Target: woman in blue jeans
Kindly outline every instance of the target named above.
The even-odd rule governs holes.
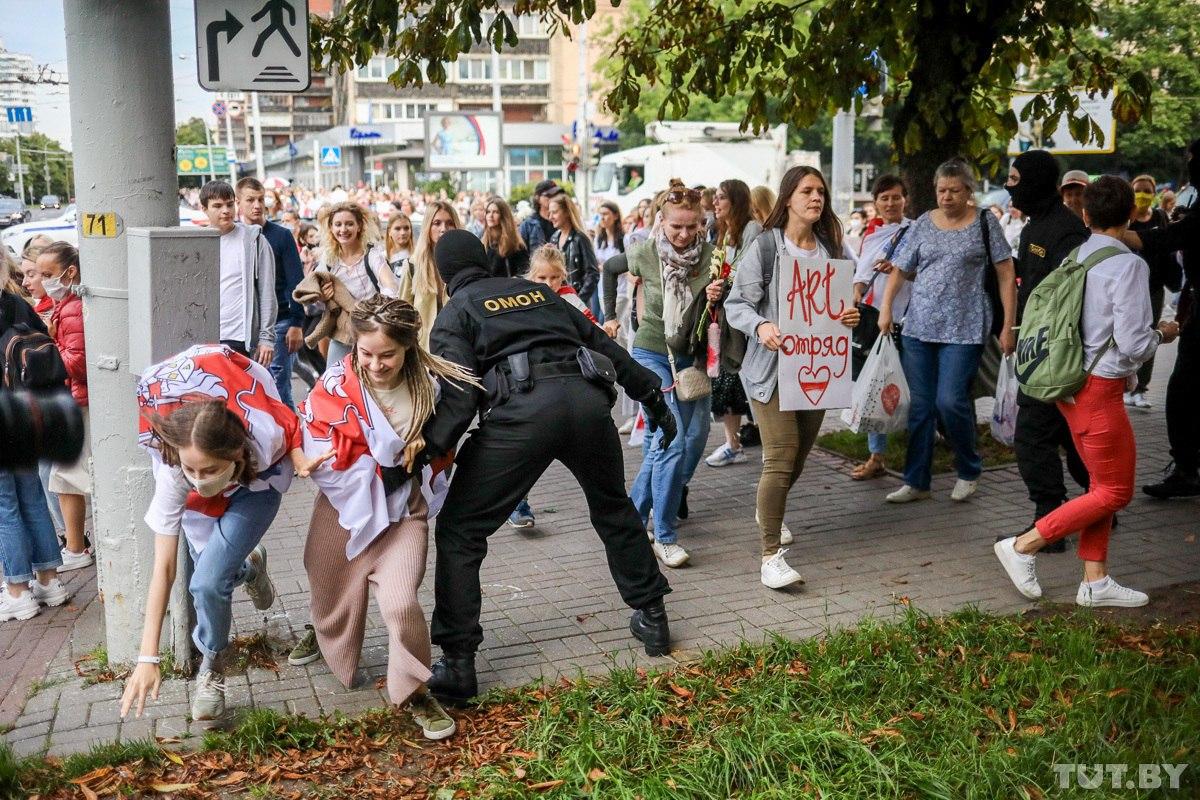
[[[57,568],[63,564],[58,543],[37,471],[16,471],[2,470],[0,474],[0,557],[6,582],[0,589],[0,622],[30,619],[38,613],[40,606],[61,606],[71,595],[58,578]]]
[[[966,162],[956,159],[941,164],[934,175],[938,207],[918,218],[883,271],[891,271],[879,317],[880,331],[890,335],[893,325],[893,305],[904,280],[914,281],[902,337],[902,363],[911,394],[904,486],[886,496],[888,503],[906,503],[930,497],[933,450],[938,417],[942,420],[947,440],[953,448],[958,479],[949,498],[961,503],[975,493],[983,465],[976,448],[976,417],[970,390],[986,342],[992,331],[992,304],[984,285],[986,270],[995,268],[1004,318],[999,335],[1001,348],[1007,356],[1015,350],[1016,285],[1011,250],[996,217],[985,211],[977,211],[971,203],[975,187],[974,171]]]
[[[156,491],[144,520],[155,535],[155,555],[138,664],[125,687],[120,712],[124,717],[133,706],[140,717],[148,694],[156,698],[160,681],[158,648],[163,618],[176,572],[179,534],[183,532],[195,567],[188,587],[195,604],[196,622],[191,638],[203,657],[191,703],[193,720],[216,720],[224,713],[224,684],[221,657],[229,642],[233,588],[243,584],[256,608],[264,611],[274,603],[274,588],[267,572],[266,549],[259,543],[274,519],[294,472],[304,478],[334,453],[310,461],[303,453],[298,417],[280,399],[269,370],[226,346],[200,345],[147,369],[138,386],[138,400],[143,412],[141,443],[150,452]]]
[[[687,309],[698,294],[710,291],[710,299],[719,300],[722,292],[719,283],[713,299],[709,285],[712,245],[703,240],[700,192],[686,188],[681,182],[674,181],[661,198],[660,220],[650,238],[628,250],[628,273],[641,279],[645,302],[632,350],[634,360],[655,372],[661,378],[666,400],[676,419],[678,434],[666,450],[659,449],[660,432],[646,438],[643,449],[643,462],[629,495],[645,521],[653,514],[654,552],[661,562],[672,568],[682,566],[690,556],[677,542],[676,521],[686,486],[704,453],[710,425],[710,397],[687,402],[679,400],[673,390],[674,382],[664,331],[676,332]],[[674,353],[676,372],[692,365],[692,357]]]

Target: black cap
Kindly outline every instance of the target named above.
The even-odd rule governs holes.
[[[487,258],[485,249],[480,239],[469,231],[462,229],[453,229],[445,232],[434,247],[434,258],[437,269],[444,282],[449,285],[456,274],[466,269],[477,268],[487,271]]]
[[[537,184],[534,190],[534,197],[540,196],[553,197],[565,191],[553,181],[548,179],[542,181]]]

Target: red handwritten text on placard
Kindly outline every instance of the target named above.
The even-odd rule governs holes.
[[[792,287],[788,294],[789,314],[794,319],[796,315],[795,305],[798,299],[801,305],[801,313],[806,325],[812,325],[816,316],[824,315],[835,321],[841,317],[845,310],[845,301],[839,301],[836,313],[832,309],[833,302],[831,287],[836,271],[831,264],[826,263],[824,268],[801,267],[798,262],[794,261]]]
[[[809,355],[809,366],[814,368],[818,359],[831,360],[836,366],[833,372],[834,377],[840,378],[844,373],[849,363],[850,340],[848,335],[826,336],[809,336],[786,334],[781,339],[780,350],[784,355]]]

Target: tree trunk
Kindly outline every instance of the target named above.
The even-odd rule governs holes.
[[[916,56],[908,77],[911,86],[897,112],[893,128],[893,145],[899,157],[900,170],[909,188],[909,214],[914,217],[936,206],[934,175],[939,164],[962,153],[965,139],[962,113],[968,104],[979,73],[990,57],[1001,29],[1000,18],[1012,11],[1009,0],[991,0],[971,8],[966,4],[947,4],[935,14],[922,20],[913,37],[912,48]],[[920,141],[911,150],[904,145],[911,129],[917,132]],[[943,123],[940,133],[931,120]]]

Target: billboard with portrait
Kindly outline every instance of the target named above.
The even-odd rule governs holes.
[[[426,127],[426,166],[429,171],[482,170],[502,169],[503,159],[500,116],[495,113],[473,112],[427,112],[425,119]]]

